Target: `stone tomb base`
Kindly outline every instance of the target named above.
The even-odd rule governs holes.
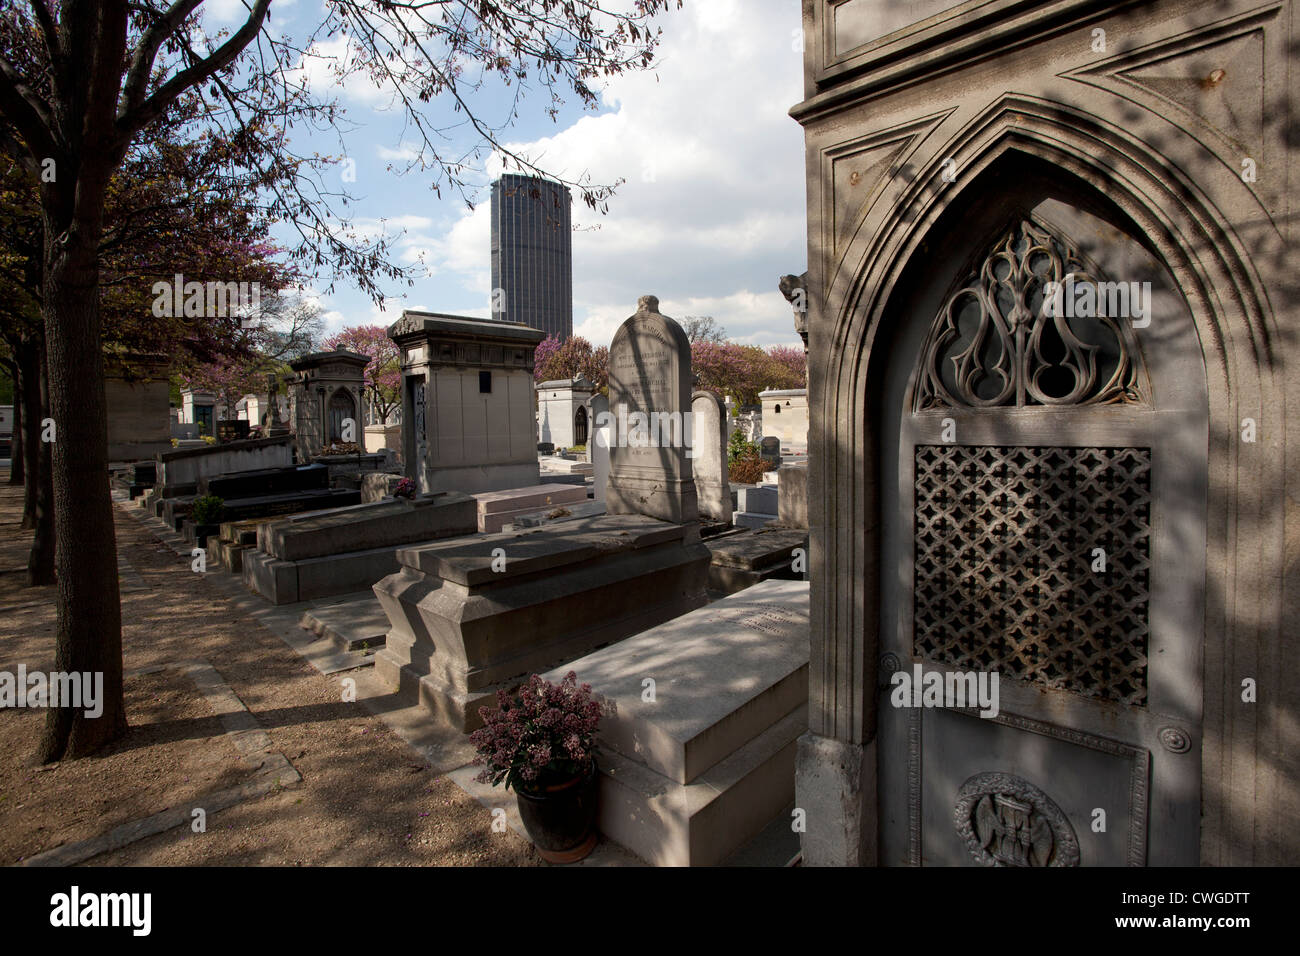
[[[577,519],[527,533],[487,535],[464,542],[449,542],[399,550],[401,569],[373,586],[390,622],[385,649],[376,656],[376,673],[404,692],[417,692],[421,703],[442,720],[466,732],[480,726],[479,706],[493,703],[496,689],[511,687],[522,679],[705,605],[708,555],[693,526],[671,524],[635,514]]]
[[[276,605],[364,590],[398,568],[397,549],[403,545],[475,533],[475,499],[455,491],[410,499],[391,499],[270,522],[257,527],[257,550],[244,552],[242,570],[244,584]]]
[[[599,828],[605,835],[655,865],[716,865],[728,859],[794,802],[797,740],[806,729],[809,649],[809,586],[803,581],[767,581],[544,674],[556,682],[569,670],[615,704],[616,714],[601,721]],[[654,700],[646,700],[646,679],[654,680]]]

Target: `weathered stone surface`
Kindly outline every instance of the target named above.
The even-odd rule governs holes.
[[[605,502],[610,464],[610,443],[613,438],[613,432],[609,425],[605,424],[609,409],[609,401],[606,395],[597,394],[592,397],[590,404],[590,419],[592,423],[592,432],[588,442],[588,451],[593,470],[593,499],[600,502]]]
[[[630,514],[573,520],[533,533],[485,535],[469,540],[405,548],[398,553],[402,568],[373,587],[391,622],[386,649],[377,657],[378,674],[419,689],[424,704],[464,730],[479,725],[477,707],[499,686],[626,637],[706,603],[704,580],[708,553],[689,528]]]
[[[778,520],[782,528],[808,529],[808,511],[807,492],[808,474],[806,461],[798,464],[784,463],[778,471]]]
[[[543,484],[529,487],[492,492],[484,492],[473,496],[477,503],[477,522],[479,531],[485,533],[498,533],[505,524],[512,522],[516,517],[534,513],[543,508],[554,510],[569,504],[585,503],[587,499],[585,487],[566,484]]]
[[[730,523],[732,514],[730,487],[728,475],[727,437],[725,433],[725,421],[726,411],[721,398],[716,393],[708,391],[696,391],[692,397],[692,468],[700,514],[715,521]]]
[[[805,811],[806,831],[801,835],[802,865],[852,867],[877,865],[876,776],[876,747],[874,743],[866,746],[824,737],[810,731],[799,737],[795,781],[796,805]]]
[[[610,453],[610,472],[605,493],[609,514],[641,514],[673,522],[693,522],[699,516],[690,460],[686,457],[684,413],[690,412],[692,380],[689,341],[678,323],[658,312],[658,299],[646,295],[638,303],[638,312],[619,326],[609,350],[609,404],[619,432]],[[649,444],[642,444],[636,425],[640,418]]]
[[[691,782],[806,701],[808,652],[808,583],[801,581],[770,581],[737,595],[728,597],[581,658],[543,676],[557,682],[569,669],[616,705],[616,714],[602,721],[601,738],[606,746],[683,785]],[[645,680],[654,680],[654,700],[645,700]]]
[[[390,547],[472,532],[476,529],[476,503],[472,497],[454,492],[408,499],[394,499],[269,523],[259,528],[258,547],[275,558],[293,561],[382,547]]]
[[[283,437],[234,442],[226,444],[162,452],[157,455],[159,490],[164,498],[177,494],[197,491],[197,484],[201,478],[259,469],[287,467],[292,464],[292,438]]]

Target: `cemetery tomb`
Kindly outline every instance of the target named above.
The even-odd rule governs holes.
[[[293,462],[292,439],[281,437],[234,442],[224,445],[205,445],[190,449],[177,449],[158,453],[158,484],[155,489],[156,498],[167,498],[196,492],[201,478],[259,469],[290,466]]]
[[[492,699],[493,691],[522,677],[626,637],[704,605],[709,551],[700,543],[693,482],[684,442],[627,455],[618,443],[611,451],[606,515],[559,522],[529,532],[480,536],[472,541],[427,545],[400,552],[401,570],[374,586],[392,625],[385,648],[375,666],[395,687],[417,693],[426,707],[457,728],[471,729],[479,723],[477,707]],[[621,404],[676,415],[689,411],[690,347],[679,325],[657,312],[657,300],[648,295],[615,334],[611,357],[611,407]]]
[[[637,313],[623,323],[615,335],[609,351],[609,410],[618,427],[610,453],[610,472],[606,487],[606,505],[610,514],[645,514],[671,522],[694,522],[698,516],[696,490],[685,440],[685,424],[680,415],[691,410],[690,344],[678,323],[658,312],[658,298],[646,295],[639,300]]]
[[[770,579],[800,580],[806,578],[806,574],[795,569],[796,549],[802,549],[804,555],[801,567],[807,571],[808,534],[806,530],[771,529],[755,531],[746,529],[736,533],[710,538],[705,542],[711,553],[708,583],[710,590],[730,594]]]
[[[692,397],[692,472],[696,488],[699,511],[702,516],[725,525],[731,525],[732,509],[728,465],[727,437],[724,430],[725,408],[720,397],[710,391],[696,391]]]
[[[560,449],[586,445],[589,437],[590,423],[587,406],[596,390],[595,384],[580,376],[573,379],[546,381],[537,385],[538,405],[538,441],[549,443]]]
[[[331,444],[348,442],[361,446],[364,442],[364,422],[361,416],[364,393],[364,370],[369,363],[367,356],[344,350],[308,354],[290,363],[295,375],[288,383],[290,418],[294,432],[295,447],[300,461],[309,461],[324,453]]]
[[[778,451],[784,452],[805,451],[808,446],[809,414],[806,388],[787,390],[767,390],[760,393],[759,397],[762,404],[762,419],[766,435],[778,438]]]
[[[277,520],[258,526],[257,550],[244,554],[242,573],[245,585],[276,605],[363,590],[398,569],[396,550],[406,544],[476,533],[476,504],[473,498],[455,491],[406,499],[392,499]]]
[[[401,568],[373,587],[391,622],[384,650],[376,658],[376,670],[394,687],[418,694],[420,701],[441,720],[467,732],[481,724],[477,707],[493,702],[495,691],[528,676],[706,604],[705,583],[708,553],[690,528],[635,514],[576,519],[525,533],[504,533],[401,549],[396,556]]]
[[[805,11],[827,34],[804,49],[808,99],[790,111],[804,128],[807,158],[810,365],[814,371],[808,507],[814,535],[809,730],[798,746],[797,798],[809,824],[801,839],[805,865],[1269,865],[1300,860],[1300,830],[1284,824],[1300,801],[1294,767],[1300,711],[1292,680],[1300,538],[1287,534],[1281,504],[1296,499],[1295,433],[1281,416],[1298,392],[1291,331],[1300,321],[1300,297],[1262,293],[1294,286],[1293,204],[1286,179],[1263,171],[1294,168],[1299,145],[1277,118],[1298,29],[1287,7],[1152,2],[1124,9],[1122,37],[1100,53],[1098,23],[1065,4],[983,6],[979,14],[938,15],[949,3],[882,4],[810,0]],[[894,672],[917,664],[945,674],[1000,673],[1000,711],[990,719],[949,708],[894,706],[879,689]],[[1078,294],[1060,311],[1044,290],[1070,277]],[[1039,833],[1032,852],[1018,852],[1006,828]],[[1257,705],[1241,700],[1242,661],[1249,665]],[[999,47],[988,38],[1015,29],[1018,44]],[[1093,829],[1095,807],[1109,808],[1105,833]],[[990,806],[1006,826],[986,826]]]
[[[732,519],[735,526],[755,529],[761,529],[776,522],[779,517],[779,485],[774,482],[758,485],[737,485],[737,510]]]
[[[807,728],[809,585],[801,581],[766,581],[543,674],[556,683],[570,670],[615,704],[616,715],[602,719],[598,826],[603,834],[656,866],[705,866],[723,863],[794,802],[794,768],[797,739]],[[653,699],[647,699],[647,679],[653,681]]]

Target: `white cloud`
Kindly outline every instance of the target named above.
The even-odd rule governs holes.
[[[736,340],[758,344],[798,344],[789,306],[776,289],[779,275],[806,268],[803,132],[786,113],[802,97],[802,64],[790,37],[801,24],[797,0],[708,0],[662,17],[664,36],[656,72],[616,76],[602,89],[602,103],[610,112],[586,116],[551,137],[508,145],[552,173],[574,180],[588,173],[596,184],[624,179],[605,217],[589,210],[575,194],[574,272],[575,332],[604,345],[643,293],[657,294],[666,315],[713,315]],[[465,214],[429,249],[436,272],[455,273],[466,287],[487,293],[490,283],[488,208],[486,203]],[[502,166],[495,156],[488,169],[495,175]]]

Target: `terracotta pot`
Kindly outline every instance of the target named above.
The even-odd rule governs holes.
[[[517,803],[523,824],[542,857],[551,863],[571,863],[582,859],[590,853],[598,841],[595,825],[598,791],[598,774],[594,758],[587,773],[536,792],[516,791]]]

